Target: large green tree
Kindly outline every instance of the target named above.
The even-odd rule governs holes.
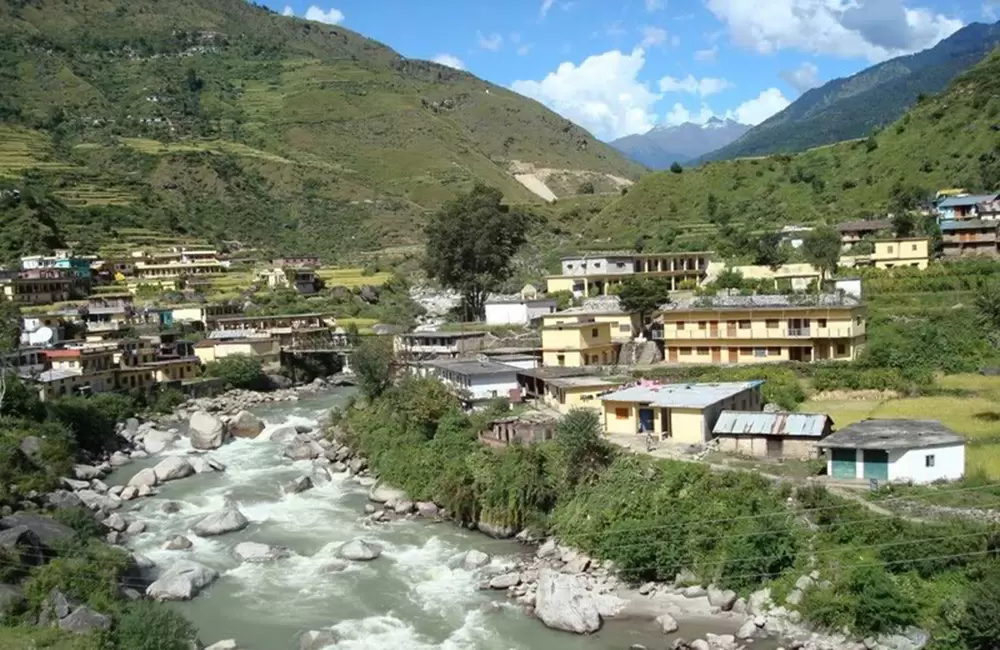
[[[642,326],[645,327],[649,316],[661,306],[671,301],[669,296],[670,288],[669,279],[658,277],[644,276],[640,277],[630,277],[623,282],[618,294],[621,307],[627,311],[639,314]]]
[[[511,259],[525,242],[531,218],[529,214],[504,205],[502,191],[478,183],[472,190],[445,204],[431,219],[426,229],[427,242],[426,246],[425,267],[429,275],[461,294],[466,320],[481,319],[484,315],[484,304],[489,293],[496,290],[512,273]]]
[[[356,375],[359,389],[362,394],[369,399],[374,399],[380,396],[392,385],[394,368],[394,355],[391,337],[369,336],[362,339],[353,352],[350,363]]]
[[[820,226],[809,232],[804,238],[801,249],[805,259],[819,269],[821,274],[821,279],[836,272],[841,250],[841,239],[839,234],[832,226]]]
[[[754,260],[754,264],[767,266],[773,270],[776,270],[787,262],[789,258],[789,250],[783,244],[783,239],[781,233],[776,231],[761,233],[756,239],[755,243]]]
[[[0,297],[0,410],[2,412],[8,384],[8,374],[14,372],[17,365],[17,353],[20,342],[20,313],[16,304]]]

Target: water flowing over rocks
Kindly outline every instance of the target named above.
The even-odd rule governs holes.
[[[289,556],[289,551],[285,548],[253,542],[241,542],[234,547],[233,552],[235,557],[242,562],[259,563],[275,561]]]
[[[163,574],[146,589],[146,595],[155,600],[188,600],[192,598],[204,588],[213,582],[218,578],[218,572],[200,563],[190,560],[179,560],[168,568]]]
[[[337,553],[341,558],[353,561],[370,561],[378,558],[381,554],[381,549],[376,545],[365,540],[359,539],[355,539],[341,545],[337,550]]]
[[[232,436],[240,438],[257,438],[264,429],[264,424],[262,420],[248,411],[242,410],[228,422],[228,427]]]
[[[235,531],[241,530],[249,525],[247,518],[235,507],[228,507],[208,515],[201,519],[192,526],[192,532],[202,537],[215,536]]]
[[[205,411],[198,411],[191,415],[189,422],[189,437],[192,447],[196,449],[209,450],[219,448],[228,438],[228,429],[220,418]]]

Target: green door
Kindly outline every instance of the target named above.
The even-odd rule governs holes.
[[[888,452],[881,450],[864,450],[863,454],[864,468],[864,479],[877,479],[883,481],[888,481]]]
[[[832,451],[832,472],[833,478],[840,479],[856,479],[856,451],[853,449],[840,449],[834,448]]]

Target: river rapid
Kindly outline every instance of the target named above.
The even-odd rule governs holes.
[[[474,548],[492,555],[491,570],[508,565],[533,549],[513,542],[494,540],[448,523],[409,519],[374,525],[364,518],[367,489],[343,473],[300,494],[283,494],[281,484],[312,472],[311,461],[292,461],[282,456],[281,447],[265,438],[278,425],[316,425],[322,415],[345,402],[351,389],[340,389],[303,397],[300,401],[265,405],[252,410],[268,424],[260,439],[237,439],[210,453],[227,466],[226,472],[201,474],[161,485],[156,496],[128,503],[127,518],[145,522],[148,531],[129,539],[129,546],[164,568],[180,558],[192,558],[217,570],[221,578],[192,601],[173,604],[196,625],[205,644],[231,638],[248,650],[299,650],[299,634],[310,629],[332,628],[339,639],[336,650],[529,650],[539,648],[558,650],[624,650],[637,643],[654,650],[668,647],[671,637],[660,634],[649,621],[608,621],[598,634],[585,637],[549,630],[501,593],[478,589],[483,573],[447,567],[449,558]],[[229,504],[236,505],[251,522],[245,530],[202,539],[188,530],[196,520]],[[345,571],[330,571],[339,544],[360,536],[382,547],[382,557],[367,563],[349,563]],[[244,540],[288,547],[291,556],[266,564],[241,563],[233,557],[232,548]],[[159,456],[121,467],[108,481],[122,484],[142,468],[152,466],[166,454],[189,454],[186,437]],[[735,629],[708,621],[681,621],[680,635],[690,640],[708,633],[732,633]],[[163,550],[164,543],[175,535],[186,535],[194,545],[187,551]],[[167,502],[179,503],[179,512],[165,512]],[[756,642],[755,649],[773,647],[767,642]]]

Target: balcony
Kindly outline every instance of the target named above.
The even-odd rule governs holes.
[[[652,332],[653,339],[671,341],[689,341],[727,339],[745,340],[794,339],[827,339],[852,338],[864,334],[864,329],[861,325],[857,327],[829,328],[791,328],[785,327],[761,329],[746,329],[722,327],[718,328],[671,330],[666,332],[661,328],[654,328]]]

